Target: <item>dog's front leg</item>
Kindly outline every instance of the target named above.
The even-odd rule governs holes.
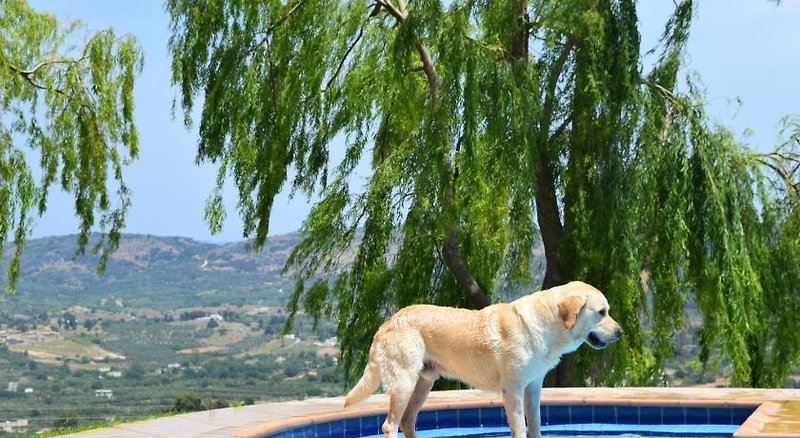
[[[525,438],[525,420],[523,410],[523,392],[519,383],[503,384],[503,400],[512,438]]]
[[[543,380],[537,380],[527,385],[524,392],[525,404],[525,415],[527,420],[528,430],[528,438],[541,438],[541,425],[540,402]]]

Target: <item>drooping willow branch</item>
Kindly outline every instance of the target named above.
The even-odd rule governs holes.
[[[458,284],[467,294],[477,308],[484,308],[492,303],[464,262],[459,249],[457,233],[453,220],[445,220],[445,237],[441,249],[441,255],[444,262],[453,274]],[[425,74],[434,101],[434,105],[438,105],[440,90],[440,80],[435,64],[428,48],[423,42],[416,30],[412,30],[416,49],[422,63],[422,69]],[[407,13],[404,0],[399,0],[397,8],[388,0],[377,0],[376,5],[385,9],[399,22],[406,21]],[[455,201],[455,181],[447,175],[442,175],[442,181],[447,181],[448,186],[444,198],[451,206]],[[449,166],[441,166],[442,170]],[[444,156],[443,161],[448,160]]]

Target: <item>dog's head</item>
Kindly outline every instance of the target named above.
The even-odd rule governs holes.
[[[562,286],[558,299],[558,312],[563,322],[564,328],[570,332],[572,339],[581,340],[596,349],[602,349],[619,339],[624,332],[619,325],[609,314],[609,304],[604,295],[597,289],[583,282],[572,282]]]

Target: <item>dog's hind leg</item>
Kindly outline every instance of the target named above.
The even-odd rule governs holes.
[[[397,331],[390,341],[379,343],[377,355],[381,370],[381,374],[386,391],[389,395],[389,410],[382,428],[385,438],[396,438],[401,421],[414,392],[420,373],[424,367],[422,343],[414,333],[403,331]]]
[[[431,364],[427,364],[419,376],[414,389],[400,423],[400,427],[406,438],[416,438],[415,425],[418,412],[423,405],[428,395],[432,388],[434,382],[438,377],[438,373],[435,373],[435,369]]]
[[[382,428],[385,438],[397,438],[399,425],[402,418],[414,391],[415,385],[415,381],[409,376],[400,376],[400,378],[396,379],[389,390],[389,408],[387,416]]]

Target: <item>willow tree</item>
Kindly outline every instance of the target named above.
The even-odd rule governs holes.
[[[644,384],[658,381],[689,299],[696,301],[705,321],[701,338],[704,361],[720,352],[731,359],[735,384],[777,385],[799,358],[796,339],[798,298],[790,289],[798,282],[797,214],[787,190],[797,180],[787,164],[797,157],[789,146],[773,154],[757,154],[738,144],[724,128],[713,125],[704,114],[702,97],[691,80],[679,80],[692,16],[692,1],[677,3],[656,49],[657,60],[645,73],[634,0],[366,1],[293,1],[167,0],[172,29],[173,81],[178,86],[187,124],[200,97],[198,161],[219,165],[217,188],[209,198],[206,214],[212,230],[218,230],[224,216],[221,189],[229,178],[235,183],[245,236],[258,248],[265,244],[274,196],[285,187],[302,196],[319,197],[302,226],[303,240],[293,251],[285,269],[297,279],[289,310],[338,321],[342,364],[347,371],[361,370],[372,334],[387,315],[402,306],[420,302],[479,308],[497,300],[502,291],[530,287],[532,251],[541,238],[546,259],[543,288],[575,279],[587,280],[605,292],[627,333],[622,342],[603,353],[584,351],[561,366],[552,383],[563,385],[587,382]],[[363,187],[354,172],[367,165],[371,173]],[[344,148],[342,160],[331,160],[333,147]]]
[[[107,233],[90,249],[101,254],[101,271],[110,252],[117,247],[130,199],[130,193],[123,180],[122,169],[137,156],[138,139],[133,117],[133,96],[134,78],[142,69],[142,54],[133,37],[118,38],[112,30],[96,32],[84,41],[85,30],[80,23],[61,24],[50,14],[35,11],[23,0],[4,0],[0,5],[0,256],[8,243],[14,244],[7,272],[7,290],[13,293],[19,270],[19,258],[31,229],[33,219],[46,211],[49,189],[55,186],[70,194],[75,200],[75,214],[79,219],[78,252],[84,252],[89,242],[89,233],[98,225]]]

